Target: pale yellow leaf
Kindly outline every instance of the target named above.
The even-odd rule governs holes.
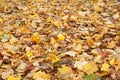
[[[108,44],[107,48],[114,48],[115,47],[115,43],[116,42],[112,41],[109,43]]]
[[[93,62],[89,62],[84,66],[83,70],[88,74],[91,74],[97,71],[98,71],[98,67],[97,64],[96,64]]]
[[[50,80],[50,75],[45,73],[46,72],[39,71],[35,73],[34,72],[33,79],[36,80],[45,79],[46,80],[46,79]]]
[[[58,68],[58,70],[60,73],[61,74],[69,74],[73,71],[72,70],[71,68],[64,65],[62,65],[62,68]]]
[[[53,24],[58,27],[60,27],[60,22],[58,21],[53,21]]]
[[[102,63],[101,71],[107,71],[107,73],[110,69],[109,70],[110,66],[108,63],[104,63],[103,65]]]

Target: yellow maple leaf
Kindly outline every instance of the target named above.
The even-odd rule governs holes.
[[[60,58],[54,54],[50,53],[52,54],[48,54],[46,59],[48,60],[52,60],[52,63],[54,63],[60,60]]]
[[[26,54],[29,59],[31,56],[33,56],[33,53],[31,51],[27,51]]]
[[[60,27],[60,22],[58,21],[53,21],[53,24],[58,27]]]
[[[60,73],[61,74],[69,74],[73,71],[72,70],[71,68],[64,65],[62,65],[62,68],[58,68],[58,70]]]
[[[15,77],[11,75],[11,76],[8,77],[7,80],[20,80],[20,78],[19,77]]]
[[[17,38],[13,37],[12,37],[9,41],[10,44],[15,44],[13,43],[17,42]]]
[[[84,66],[83,70],[84,68],[84,70],[87,74],[91,74],[97,71],[98,71],[98,66],[93,62],[89,62]]]
[[[118,57],[115,62],[115,64],[118,66],[115,66],[115,69],[118,70],[120,69],[120,59]]]
[[[103,65],[102,63],[101,71],[107,71],[107,73],[110,69],[109,70],[110,65],[108,63],[104,63]]]
[[[108,44],[107,48],[114,48],[115,47],[115,43],[116,42],[112,41],[109,43]]]
[[[73,15],[71,16],[71,20],[77,21],[77,16]]]
[[[3,19],[0,18],[0,22],[3,22]]]
[[[107,24],[106,26],[109,28],[114,28],[117,27],[113,24]]]
[[[37,72],[33,75],[33,79],[37,80],[40,79],[44,79],[47,80],[45,79],[50,80],[50,75],[45,73],[46,72],[39,71]]]
[[[110,61],[110,65],[114,65],[115,63],[115,58],[112,58]]]
[[[56,43],[56,41],[53,36],[52,38],[51,36],[50,41],[51,45],[52,44]]]
[[[73,49],[76,51],[81,51],[82,50],[82,46],[83,45],[80,44],[76,45]]]
[[[104,9],[99,6],[100,5],[94,4],[94,10],[97,12],[102,12],[103,10]]]
[[[50,17],[46,19],[46,22],[52,22],[52,19]]]
[[[30,33],[30,31],[23,26],[18,30],[20,33]]]
[[[33,35],[31,36],[31,40],[34,42],[35,42],[39,43],[40,41],[39,33],[37,32],[33,33]]]
[[[58,34],[58,41],[60,41],[65,40],[65,36],[62,34]]]

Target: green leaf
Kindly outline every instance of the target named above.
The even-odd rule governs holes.
[[[84,80],[98,80],[98,76],[94,74],[89,74],[91,75],[87,75],[82,78]]]

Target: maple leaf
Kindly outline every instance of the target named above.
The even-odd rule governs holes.
[[[72,70],[71,68],[64,65],[62,65],[62,68],[58,68],[58,70],[60,73],[61,74],[69,74],[73,71]]]
[[[38,80],[43,80],[41,79],[46,80],[50,80],[50,75],[45,73],[46,72],[39,71],[37,72],[33,75],[33,79]]]
[[[11,75],[11,76],[8,77],[7,80],[20,80],[20,78],[19,77],[15,77]]]
[[[54,21],[53,24],[58,27],[60,27],[60,22],[58,21]]]
[[[116,42],[112,41],[109,43],[108,44],[107,48],[114,48],[115,47],[115,43]]]
[[[91,74],[97,71],[98,71],[98,69],[97,64],[96,64],[93,62],[89,62],[84,66],[83,70],[84,68],[84,70],[87,74]]]
[[[68,51],[64,53],[63,54],[75,57],[76,54],[78,54],[74,51]]]
[[[81,70],[82,70],[84,66],[89,62],[86,61],[76,61],[74,65],[74,67],[76,67]]]
[[[107,71],[107,73],[110,69],[109,70],[110,65],[107,63],[103,63],[105,64],[102,64],[101,70],[103,71]]]
[[[65,40],[65,36],[62,34],[58,34],[58,41],[60,41]]]
[[[26,54],[29,59],[31,56],[33,56],[33,53],[31,51],[27,51]]]
[[[52,54],[48,54],[46,59],[48,60],[52,60],[52,63],[54,63],[60,60],[60,58],[54,54],[50,53]]]
[[[114,65],[115,64],[115,60],[117,59],[113,58],[110,60],[110,65]]]
[[[71,20],[77,21],[77,16],[73,15],[71,16]]]
[[[31,36],[31,40],[34,42],[35,42],[39,43],[40,41],[39,33],[37,32],[33,33],[33,35]]]

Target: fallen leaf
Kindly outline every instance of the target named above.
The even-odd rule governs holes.
[[[119,13],[117,13],[113,15],[113,17],[114,19],[118,19],[119,17]]]
[[[112,41],[109,43],[108,44],[107,48],[114,48],[115,47],[115,43],[116,42]]]
[[[47,80],[45,79],[50,80],[50,75],[45,73],[46,72],[39,71],[35,73],[34,72],[33,79],[36,80],[42,80],[40,79]]]
[[[60,27],[60,22],[58,21],[53,21],[53,24],[58,27]]]
[[[78,54],[74,51],[68,51],[64,53],[62,53],[73,57],[75,57],[76,54]]]
[[[26,54],[29,59],[31,56],[33,56],[33,53],[31,51],[27,51]]]
[[[58,41],[60,41],[65,40],[65,36],[62,34],[58,34]]]
[[[109,53],[107,52],[102,52],[101,55],[102,58],[104,58],[108,57]]]
[[[77,16],[73,15],[71,16],[71,20],[77,21]]]
[[[79,69],[82,70],[84,66],[89,62],[85,61],[76,61],[74,65],[74,67]]]
[[[82,45],[80,44],[77,45],[72,48],[76,51],[81,52],[82,50]]]
[[[58,68],[58,70],[60,73],[61,74],[69,74],[73,71],[72,70],[71,68],[64,65],[62,65],[62,68]]]
[[[93,62],[89,62],[84,66],[83,70],[88,74],[91,74],[97,71],[98,71],[98,67],[97,64],[96,64]]]
[[[99,5],[95,4],[94,3],[94,8],[96,12],[102,12],[103,10]]]
[[[39,43],[40,41],[39,33],[37,32],[33,33],[33,35],[31,36],[31,40],[34,42],[35,42]]]
[[[108,63],[104,63],[103,65],[102,63],[101,71],[107,71],[107,73],[110,69],[109,70],[110,66]]]
[[[60,58],[54,54],[51,53],[47,55],[46,59],[48,60],[52,60],[52,63],[54,63],[60,60]]]
[[[14,37],[11,37],[10,41],[9,39],[10,44],[13,44],[18,41],[18,39]]]
[[[12,75],[8,77],[7,80],[20,80],[20,78],[18,77],[12,76]]]
[[[114,65],[115,64],[115,60],[117,59],[113,58],[110,60],[110,65]]]

